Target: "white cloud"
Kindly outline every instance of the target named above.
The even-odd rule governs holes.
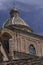
[[[15,0],[17,1],[26,3],[30,3],[39,4],[43,4],[43,0]]]
[[[0,0],[0,10],[4,10],[12,6],[13,0]]]
[[[43,0],[15,0],[26,4],[38,5],[42,8],[43,8]]]
[[[27,4],[35,5],[39,5],[39,7],[43,8],[43,0],[0,0],[0,10],[4,10],[8,8],[12,8],[14,6],[13,4],[14,2],[17,3],[15,1],[21,2]],[[21,7],[21,6],[16,4],[17,7]]]

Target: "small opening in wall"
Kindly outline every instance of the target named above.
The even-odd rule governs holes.
[[[31,44],[29,47],[29,53],[33,55],[37,54],[36,53],[36,51],[34,45]]]

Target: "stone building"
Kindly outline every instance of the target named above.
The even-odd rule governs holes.
[[[13,8],[10,12],[10,18],[6,20],[2,27],[2,29],[0,31],[0,65],[17,65],[15,64],[20,65],[25,65],[23,64],[28,65],[43,65],[43,36],[42,36],[35,34],[34,33],[32,29],[30,27],[23,19],[19,17],[19,13],[17,9],[15,8]]]

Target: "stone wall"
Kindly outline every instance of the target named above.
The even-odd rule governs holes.
[[[29,47],[31,44],[35,47],[36,51],[36,56],[43,56],[43,50],[42,52],[43,48],[43,40],[37,37],[32,36],[34,35],[31,35],[27,34],[29,35],[25,34],[25,31],[24,33],[20,31],[15,31],[14,34],[14,51],[17,51],[29,54]]]
[[[30,33],[28,33],[20,30],[14,29],[13,31],[8,29],[4,29],[3,31],[2,29],[2,34],[1,34],[2,36],[5,32],[11,35],[12,37],[9,42],[9,47],[10,45],[9,49],[11,49],[10,54],[12,54],[14,59],[14,56],[15,58],[14,51],[22,52],[23,53],[30,54],[29,50],[29,46],[32,44],[35,48],[36,52],[36,56],[43,56],[43,50],[42,52],[43,48],[43,38],[40,37],[40,38],[36,35],[35,37],[34,35],[36,34]]]

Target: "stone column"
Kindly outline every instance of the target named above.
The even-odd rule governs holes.
[[[0,44],[0,65],[4,65],[3,62],[3,54],[1,52],[1,41]]]
[[[12,59],[14,59],[14,40],[13,39],[9,39],[9,50],[10,54],[9,54]]]

